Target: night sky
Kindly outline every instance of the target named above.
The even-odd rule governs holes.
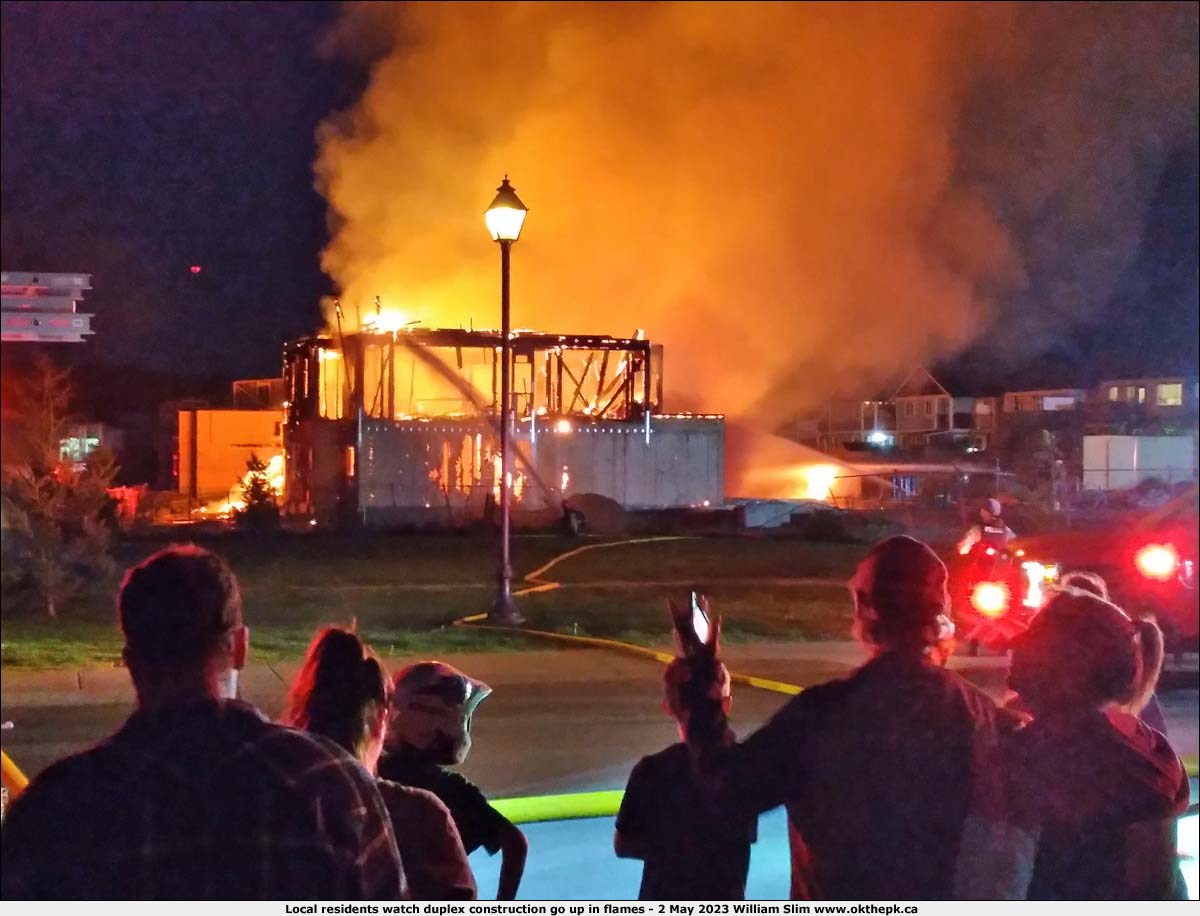
[[[312,188],[317,121],[350,100],[355,89],[345,73],[316,57],[317,40],[338,12],[332,5],[300,3],[38,3],[3,4],[3,260],[5,268],[91,272],[94,289],[86,301],[98,333],[85,346],[91,359],[161,369],[239,375],[278,375],[282,341],[313,330],[319,323],[318,297],[326,290],[317,257],[325,238],[325,204]]]
[[[327,238],[325,201],[313,190],[314,132],[321,119],[355,102],[366,75],[317,54],[318,41],[338,15],[337,5],[313,3],[8,3],[3,3],[2,122],[3,265],[6,270],[90,271],[95,289],[87,301],[99,333],[71,357],[122,366],[234,377],[278,374],[282,341],[319,327],[319,297],[330,290],[318,262]],[[1197,370],[1198,151],[1195,129],[1164,161],[1138,254],[1106,303],[1056,337],[1030,340],[1027,351],[996,366],[984,339],[947,369],[987,379],[1045,370],[1048,351],[1072,371],[1088,374]]]

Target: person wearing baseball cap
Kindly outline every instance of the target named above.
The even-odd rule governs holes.
[[[854,609],[852,631],[870,658],[849,676],[807,688],[738,748],[727,791],[757,813],[786,804],[791,842],[793,899],[948,899],[953,895],[956,860],[970,802],[973,773],[982,760],[990,758],[1001,731],[1015,726],[1015,718],[1001,712],[989,697],[943,666],[953,638],[945,565],[925,543],[901,535],[877,543],[862,560],[849,584]]]

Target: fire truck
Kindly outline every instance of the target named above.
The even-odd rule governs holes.
[[[1126,517],[1096,530],[1068,531],[1016,540],[1002,556],[964,558],[955,587],[955,609],[963,639],[1000,649],[1043,604],[1060,576],[1079,569],[1096,573],[1106,581],[1113,601],[1132,615],[1153,614],[1163,632],[1169,652],[1196,651],[1200,638],[1200,614],[1197,589],[1198,539],[1198,489],[1193,486],[1156,510]]]

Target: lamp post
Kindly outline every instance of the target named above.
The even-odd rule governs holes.
[[[498,591],[488,619],[494,624],[514,625],[524,622],[513,601],[511,585],[512,575],[510,552],[511,476],[510,444],[512,421],[511,386],[510,293],[510,253],[512,245],[518,238],[528,210],[517,196],[506,175],[485,215],[485,222],[493,240],[499,243],[501,252],[501,306],[502,316],[500,426],[501,469],[500,490],[501,529],[500,534],[500,561],[497,575]]]

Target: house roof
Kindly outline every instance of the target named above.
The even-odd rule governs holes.
[[[909,375],[896,389],[892,397],[894,398],[939,395],[949,395],[950,393],[932,374],[929,370],[923,367],[917,367]]]

